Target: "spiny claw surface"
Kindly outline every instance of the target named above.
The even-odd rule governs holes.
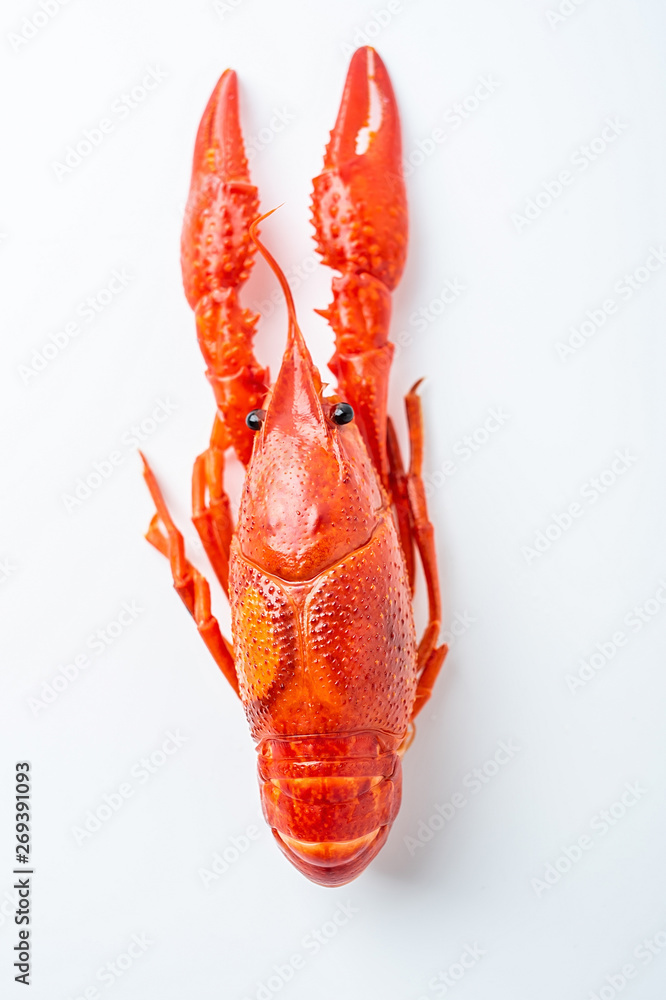
[[[407,213],[405,189],[401,166],[401,141],[398,111],[390,79],[381,58],[371,47],[356,50],[350,64],[338,117],[326,150],[323,173],[314,179],[313,220],[317,236],[317,247],[327,265],[344,272],[369,272],[392,291],[400,279],[405,262],[407,242]]]
[[[402,173],[400,125],[397,106],[389,76],[381,59],[371,47],[357,49],[351,61],[337,119],[325,155],[323,172],[314,179],[313,216],[318,249],[327,265],[342,272],[332,281],[333,301],[326,310],[318,310],[329,322],[336,336],[336,351],[328,365],[337,378],[341,394],[354,408],[359,426],[385,487],[389,489],[389,470],[386,443],[386,408],[389,372],[394,348],[388,341],[392,293],[402,274],[406,257],[408,228],[405,185]]]
[[[215,394],[219,419],[217,446],[223,450],[232,444],[240,460],[247,465],[251,455],[253,436],[245,424],[245,414],[259,406],[268,388],[268,371],[257,364],[252,346],[257,316],[240,305],[237,290],[248,277],[256,247],[250,236],[250,226],[260,212],[257,188],[251,184],[240,124],[237,78],[233,70],[227,69],[221,76],[208,102],[198,130],[194,153],[191,185],[182,232],[181,255],[184,288],[189,303],[195,312],[199,344],[207,364],[207,375]]]
[[[185,293],[193,310],[203,295],[221,288],[236,287],[247,278],[255,249],[249,234],[249,226],[259,213],[258,189],[251,184],[239,120],[237,76],[233,70],[228,69],[222,75],[211,96],[201,121],[196,140],[190,191],[185,213],[181,245],[181,260]]]

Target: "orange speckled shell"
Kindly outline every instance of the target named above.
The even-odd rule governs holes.
[[[246,559],[235,539],[230,560],[230,586],[232,621],[240,692],[255,740],[271,735],[303,735],[375,730],[403,736],[408,725],[416,686],[416,644],[410,596],[401,550],[390,511],[386,509],[370,540],[310,581],[289,582],[264,572]]]
[[[326,415],[332,404],[321,398],[321,381],[299,332],[294,328],[251,458],[230,553],[229,588],[238,689],[260,754],[259,771],[264,813],[283,852],[307,877],[324,885],[342,885],[362,871],[382,846],[401,803],[400,749],[409,724],[417,683],[417,652],[410,591],[404,559],[388,499],[356,425],[335,426]]]
[[[300,330],[290,286],[277,261],[258,238],[259,212],[258,190],[251,182],[240,123],[236,74],[226,69],[212,93],[199,126],[180,246],[185,295],[196,315],[197,334],[218,408],[209,449],[197,459],[193,481],[194,522],[231,605],[233,655],[210,612],[208,586],[182,553],[182,543],[150,469],[145,471],[158,512],[148,538],[171,559],[175,584],[228,681],[239,692],[257,745],[263,810],[282,851],[308,878],[325,885],[341,885],[357,876],[382,847],[401,802],[401,757],[413,717],[427,696],[446,647],[429,652],[440,617],[432,551],[422,560],[428,583],[430,620],[420,676],[409,580],[413,575],[413,533],[422,554],[426,506],[420,491],[421,424],[410,417],[411,471],[405,479],[387,414],[388,376],[395,347],[388,341],[392,293],[402,275],[407,253],[408,217],[398,108],[386,67],[374,49],[364,45],[352,57],[337,118],[312,195],[312,221],[322,262],[340,272],[333,280],[333,301],[323,312],[335,334],[335,352],[328,365],[337,380],[337,395],[328,397]],[[255,358],[252,344],[258,317],[244,306],[239,293],[252,267],[257,246],[276,274],[285,295],[289,319],[286,348],[275,383]],[[247,468],[234,535],[224,485],[225,453],[231,446]],[[159,521],[168,529],[169,542],[161,536]]]
[[[415,633],[405,565],[390,510],[386,508],[370,540],[308,581],[286,581],[255,566],[242,553],[237,537],[233,541],[230,564],[231,611],[240,694],[260,753],[259,773],[264,814],[283,853],[310,879],[325,885],[342,885],[357,876],[380,850],[401,804],[401,772],[398,750],[407,730],[417,682]]]

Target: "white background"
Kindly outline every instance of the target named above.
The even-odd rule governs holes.
[[[414,998],[453,995],[461,1000],[583,1000],[591,996],[660,1000],[666,988],[666,950],[648,962],[640,942],[664,934],[664,612],[654,596],[666,574],[665,265],[625,300],[614,288],[666,241],[664,12],[657,0],[586,0],[557,22],[555,0],[417,0],[375,4],[242,0],[229,4],[71,0],[26,42],[12,40],[40,8],[17,0],[3,4],[1,84],[2,479],[0,535],[2,632],[0,816],[0,976],[2,996],[24,996],[12,970],[13,777],[15,760],[29,758],[34,774],[33,999],[112,995],[113,1000]],[[404,804],[385,849],[358,881],[336,891],[312,885],[285,861],[259,818],[254,749],[240,707],[217,671],[171,586],[167,563],[141,538],[152,512],[130,428],[148,419],[145,446],[198,565],[208,569],[188,527],[190,465],[207,443],[214,407],[179,276],[179,236],[197,124],[216,79],[229,64],[238,70],[245,135],[258,136],[278,110],[293,118],[250,162],[264,210],[285,203],[264,229],[265,240],[293,279],[297,265],[313,271],[308,198],[338,106],[350,51],[367,40],[377,46],[389,69],[401,109],[411,218],[409,260],[395,300],[394,333],[409,333],[393,372],[390,406],[405,438],[400,396],[423,373],[429,480],[448,625],[464,620],[404,764]],[[324,367],[333,347],[329,329],[311,309],[327,305],[332,272],[320,266],[295,289],[300,321],[318,364]],[[285,309],[269,304],[275,278],[259,263],[244,294],[246,305],[265,303],[256,352],[276,370],[285,339]],[[115,130],[61,180],[53,165],[106,116]],[[200,873],[252,824],[262,833],[226,872],[205,886]],[[101,828],[78,844],[75,829],[128,780],[134,793]],[[63,498],[115,450],[123,457],[111,476],[69,513]],[[556,349],[609,297],[619,308],[565,360]],[[142,611],[102,655],[87,640],[132,600]],[[123,267],[132,280],[91,323],[76,311]],[[187,740],[145,783],[135,767],[177,729]],[[123,119],[111,109],[152,68],[167,76]],[[80,332],[39,373],[24,373],[51,338],[74,320]],[[609,117],[623,126],[615,140],[582,170],[570,158],[601,134]],[[589,482],[611,466],[617,448],[633,456],[628,468],[592,503]],[[152,942],[119,979],[97,971],[124,954],[134,933]],[[490,75],[495,91],[459,121],[450,110]],[[629,781],[640,788],[605,832],[599,814],[619,801]],[[87,650],[90,665],[66,685],[61,669]],[[552,519],[574,502],[581,512],[560,535]],[[501,740],[520,749],[500,769],[490,763]],[[445,824],[436,811],[458,791],[465,802]],[[592,844],[569,869],[564,852],[585,835]],[[571,679],[596,650],[591,679],[571,690]],[[480,430],[492,407],[508,416],[492,435]],[[567,168],[572,182],[550,200],[545,187]],[[465,946],[484,952],[456,983]],[[443,309],[440,294],[456,278],[466,289]],[[154,426],[149,417],[161,398],[176,409]],[[343,903],[356,912],[332,936],[333,919]],[[462,438],[486,441],[466,460]],[[215,606],[224,625],[229,616],[216,586]],[[516,218],[540,195],[528,225]],[[478,791],[469,772],[492,773]],[[620,630],[627,640],[616,652],[608,642]],[[304,966],[290,976],[287,967],[296,953]]]

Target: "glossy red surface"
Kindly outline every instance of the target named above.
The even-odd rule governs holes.
[[[290,289],[280,268],[258,237],[259,196],[250,179],[240,126],[236,74],[223,73],[206,107],[198,132],[182,238],[183,281],[218,408],[209,449],[196,460],[193,478],[194,520],[211,563],[229,595],[234,655],[211,614],[208,584],[186,558],[182,541],[147,462],[145,475],[158,510],[147,537],[171,562],[174,583],[217,663],[242,700],[258,750],[262,807],[280,849],[303,874],[322,885],[341,885],[358,875],[381,849],[401,804],[401,763],[414,715],[427,698],[446,650],[436,645],[440,611],[434,552],[420,474],[422,447],[419,403],[414,391],[407,398],[413,464],[406,475],[387,417],[387,388],[393,348],[388,340],[392,292],[404,268],[407,243],[407,215],[398,111],[388,73],[377,53],[367,46],[354,53],[321,174],[314,179],[313,220],[322,261],[341,273],[333,279],[333,303],[323,312],[334,331],[336,347],[330,366],[339,381],[337,394],[328,398],[299,328]],[[242,307],[238,297],[258,247],[276,273],[288,302],[289,324],[285,354],[274,385],[254,357],[252,343],[257,317]],[[413,619],[411,579],[414,541],[421,555],[428,583],[430,622],[418,650]],[[247,469],[235,527],[223,483],[225,451],[232,446]],[[338,400],[353,406],[354,420],[339,426],[330,417]],[[258,430],[246,427],[246,414],[255,409],[262,412]]]

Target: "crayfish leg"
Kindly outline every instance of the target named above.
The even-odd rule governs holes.
[[[445,644],[432,650],[423,671],[420,676],[416,692],[411,718],[414,719],[424,706],[431,696],[434,684],[438,676],[449,647]]]
[[[424,430],[421,402],[418,393],[420,379],[405,397],[410,446],[410,468],[405,472],[395,430],[390,422],[388,429],[388,450],[393,502],[410,581],[413,588],[414,569],[412,553],[415,542],[424,572],[428,595],[429,619],[418,648],[418,667],[420,671],[412,718],[427,701],[448,649],[446,645],[437,646],[441,623],[441,600],[433,526],[429,519],[422,475]]]
[[[216,414],[209,448],[197,457],[193,467],[192,486],[192,520],[216,575],[228,598],[229,556],[233,525],[229,498],[223,487],[224,473],[224,441],[222,423]]]
[[[389,467],[389,482],[390,492],[396,516],[397,526],[407,570],[409,583],[412,596],[414,595],[415,581],[415,571],[414,540],[409,500],[407,492],[407,478],[404,467],[395,428],[392,420],[387,418],[387,452]]]
[[[236,693],[239,694],[238,682],[230,643],[225,639],[211,610],[209,583],[186,557],[183,536],[174,523],[154,474],[144,455],[140,452],[144,467],[144,476],[157,511],[151,521],[146,537],[149,542],[169,559],[175,589],[193,617],[200,635],[220,669]]]

